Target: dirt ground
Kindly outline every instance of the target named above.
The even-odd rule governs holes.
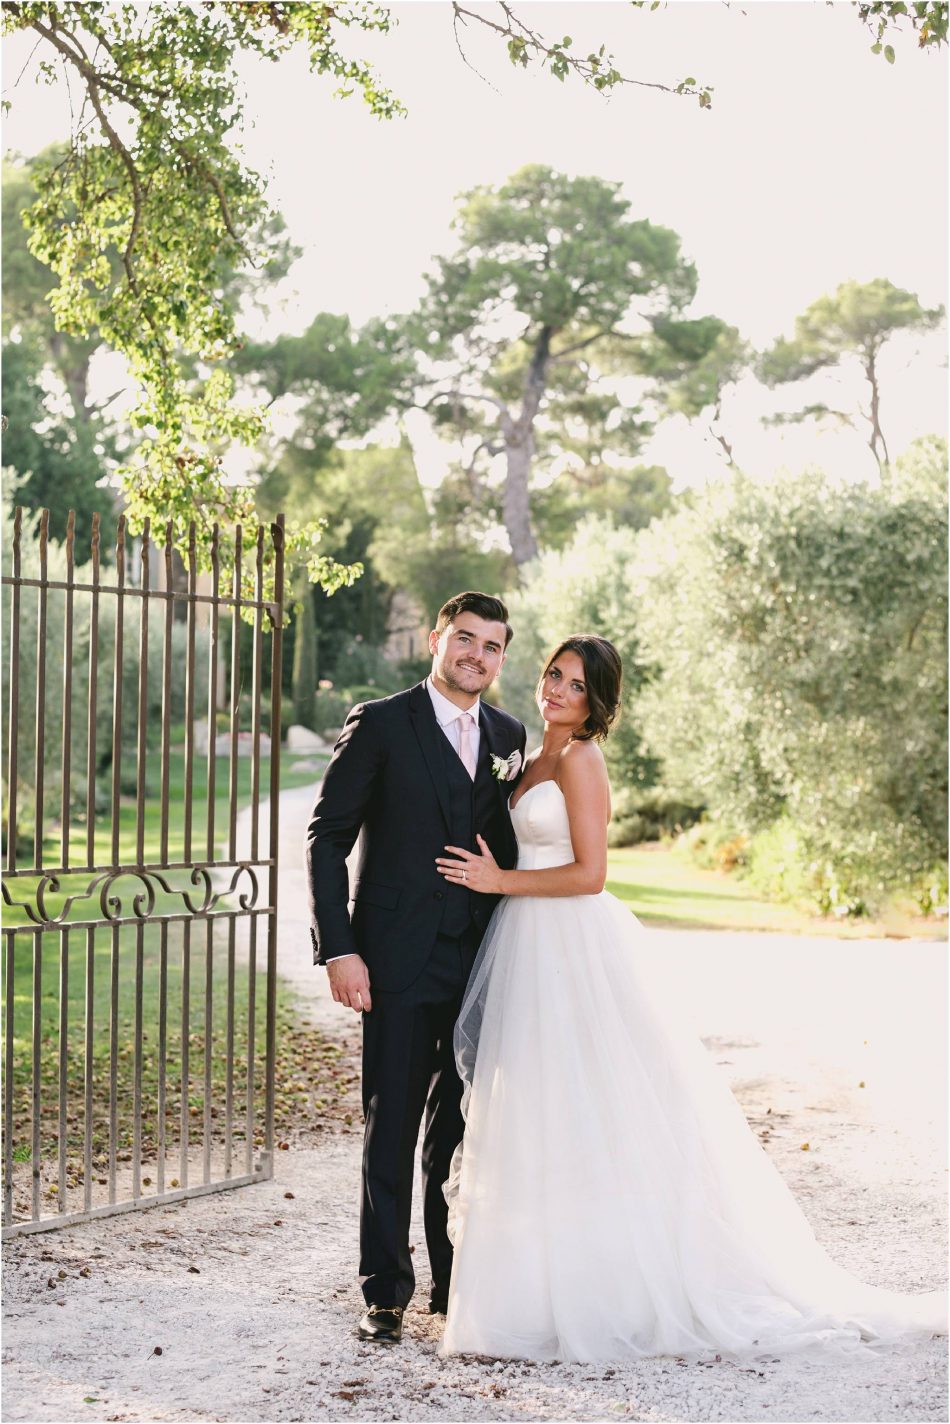
[[[947,1340],[923,1340],[848,1361],[814,1352],[739,1364],[710,1357],[662,1358],[606,1368],[437,1358],[440,1320],[423,1313],[428,1274],[417,1202],[413,1219],[419,1289],[397,1349],[362,1344],[354,1333],[362,1301],[356,1278],[360,1128],[335,1119],[304,1124],[278,1153],[273,1180],[184,1202],[7,1241],[4,1247],[3,1419],[11,1421],[558,1420],[938,1420],[947,1418]],[[946,970],[944,945],[909,942],[841,943],[795,937],[666,931],[655,935],[656,974],[677,984],[711,1053],[727,1075],[747,1116],[834,1258],[865,1279],[909,1291],[938,1287],[946,1280],[945,1054]],[[281,969],[304,995],[301,1012],[339,1042],[356,1070],[356,1020],[326,999],[324,974],[310,967],[297,837],[309,797],[290,792],[282,801],[287,871],[281,887]]]

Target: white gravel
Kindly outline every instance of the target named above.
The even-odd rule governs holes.
[[[428,1279],[418,1202],[413,1216],[419,1289],[399,1348],[365,1345],[353,1333],[362,1302],[356,1279],[360,1134],[354,1127],[278,1154],[275,1180],[166,1207],[12,1240],[4,1245],[3,1419],[7,1420],[611,1420],[939,1420],[947,1418],[947,1340],[908,1343],[866,1359],[843,1360],[816,1353],[739,1365],[709,1357],[664,1358],[607,1368],[438,1359],[439,1320],[422,1313]],[[657,934],[657,973],[675,978],[751,1121],[834,1257],[867,1280],[908,1290],[938,1287],[946,1278],[945,947],[917,942],[863,943],[764,935],[707,935],[670,931]],[[310,969],[299,858],[300,822],[309,807],[310,792],[282,797],[286,870],[282,884],[281,955],[287,976],[308,993],[307,1013],[341,1031],[344,1013],[325,998],[323,973]]]

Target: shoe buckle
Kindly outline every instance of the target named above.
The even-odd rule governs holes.
[[[381,1313],[392,1314],[399,1318],[403,1315],[404,1308],[396,1306],[387,1307],[379,1305],[373,1305],[368,1308],[367,1315],[372,1316]]]

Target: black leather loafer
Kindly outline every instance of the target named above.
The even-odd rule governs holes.
[[[360,1339],[383,1343],[395,1343],[401,1341],[403,1318],[403,1308],[397,1306],[387,1307],[371,1305],[360,1320],[358,1328],[358,1334]]]
[[[446,1297],[434,1296],[430,1299],[428,1306],[428,1312],[432,1315],[446,1315],[447,1311],[448,1301]]]

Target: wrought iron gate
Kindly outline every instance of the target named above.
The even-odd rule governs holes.
[[[4,584],[9,618],[5,730],[3,1236],[28,1232],[268,1179],[273,1171],[278,810],[283,604],[283,515],[244,555],[241,529],[235,529],[225,569],[217,525],[212,534],[211,572],[199,581],[195,526],[191,525],[185,588],[174,588],[171,524],[156,547],[146,526],[140,541],[127,542],[124,517],[118,520],[114,567],[104,568],[96,515],[88,561],[77,568],[74,515],[70,514],[65,546],[50,545],[48,511],[36,519],[17,509]],[[261,781],[269,778],[269,828],[262,827]],[[270,640],[269,696],[265,696],[265,641]],[[265,600],[265,572],[273,566],[274,594]],[[207,706],[205,741],[195,712]]]

